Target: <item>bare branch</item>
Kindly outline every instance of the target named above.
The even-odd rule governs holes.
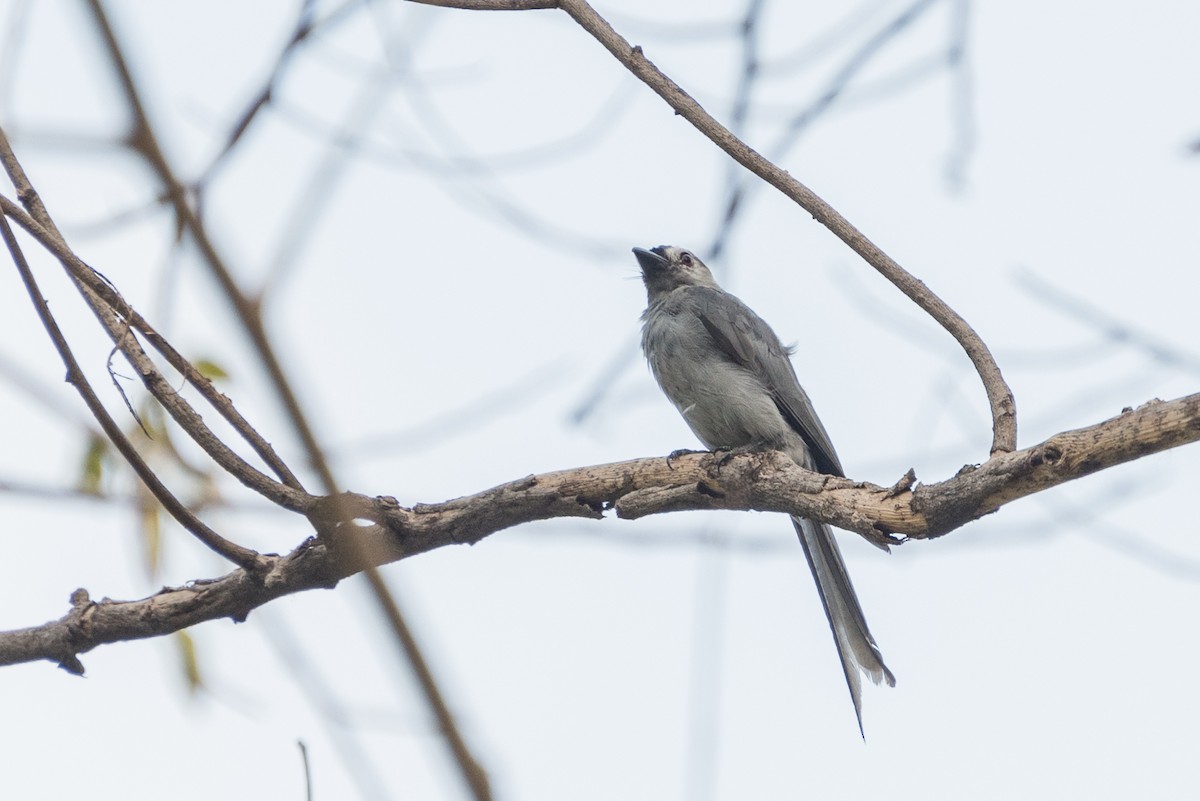
[[[1158,336],[1146,329],[1100,308],[1071,292],[1054,285],[1032,270],[1025,268],[1013,272],[1014,281],[1031,297],[1063,315],[1075,319],[1103,336],[1106,350],[1112,351],[1112,345],[1124,345],[1140,352],[1153,362],[1200,377],[1200,356],[1188,349]]]
[[[310,498],[267,441],[238,413],[229,399],[220,392],[140,316],[115,288],[73,253],[54,228],[46,229],[7,197],[0,195],[0,212],[15,221],[59,260],[114,340],[130,358],[147,388],[181,426],[219,465],[249,488],[287,509],[303,512],[308,506]],[[207,399],[286,483],[280,484],[253,467],[229,448],[204,424],[202,419],[166,380],[136,343],[129,328],[142,332],[150,343]],[[6,152],[7,144],[0,129],[0,154]]]
[[[0,213],[0,233],[11,255],[39,317],[67,369],[67,382],[76,388],[94,417],[111,441],[156,499],[184,528],[215,552],[246,569],[250,575],[259,575],[265,566],[258,553],[227,540],[198,519],[157,477],[103,406],[81,370],[68,345],[39,288],[5,214]]]
[[[321,537],[337,543],[336,530],[351,526],[353,517],[336,494],[338,485],[314,430],[273,347],[262,317],[262,297],[245,294],[214,244],[159,144],[123,53],[100,0],[89,0],[88,4],[123,91],[132,119],[131,147],[145,159],[162,184],[175,211],[180,229],[189,234],[244,328],[326,492],[334,499],[324,520],[310,513],[309,517]],[[491,795],[486,774],[469,752],[450,710],[394,599],[356,538],[349,538],[344,544],[369,580],[376,601],[384,611],[395,638],[412,669],[466,784],[477,801],[490,801]]]
[[[117,336],[100,305],[101,300],[113,314],[125,319],[119,331],[120,340],[130,339],[126,325],[142,332],[155,348],[204,397],[275,472],[287,487],[283,489],[242,460],[209,432],[206,439],[196,441],[220,464],[253,490],[291,509],[299,509],[293,490],[303,495],[303,486],[266,440],[237,411],[230,400],[146,322],[119,293],[114,286],[78,257],[67,244],[15,156],[4,130],[0,126],[0,160],[28,214],[6,197],[0,196],[0,209],[29,233],[58,259],[106,327]],[[168,386],[165,398],[156,396],[177,420],[188,412],[200,419]],[[182,426],[195,438],[195,431],[181,421]],[[151,363],[152,374],[162,377]],[[285,490],[281,499],[276,488]],[[181,412],[179,403],[188,408]]]
[[[301,754],[305,781],[306,793],[306,801],[313,801],[312,781],[311,768],[309,761],[308,750],[306,745],[303,740],[298,740],[297,744]]]
[[[212,180],[218,170],[233,152],[251,126],[259,117],[261,111],[273,101],[275,89],[300,48],[314,32],[340,22],[354,10],[356,5],[352,0],[346,2],[321,21],[314,20],[315,4],[309,0],[305,0],[301,5],[292,32],[282,50],[276,58],[271,72],[263,86],[238,116],[227,136],[225,143],[196,183],[196,187],[202,187]]]
[[[132,76],[100,0],[90,0],[89,6],[116,72],[131,113],[133,129],[129,137],[130,146],[146,161],[162,184],[175,213],[179,226],[189,234],[199,250],[204,262],[231,304],[261,360],[305,448],[311,455],[320,451],[314,432],[303,414],[297,397],[272,346],[261,316],[259,300],[244,291],[239,287],[232,271],[219,253],[202,222],[190,203],[185,185],[174,173],[152,129]],[[331,476],[322,474],[322,481],[328,487],[332,484]],[[314,461],[319,470],[319,461]]]
[[[467,10],[517,11],[561,8],[564,4],[559,0],[414,0],[417,2],[426,5]]]
[[[434,717],[438,722],[441,732],[473,793],[476,799],[492,799],[488,775],[472,754],[463,736],[454,721],[454,717],[438,687],[437,681],[393,595],[388,588],[380,572],[372,566],[364,571],[367,578],[381,604],[389,625],[395,633],[400,646],[402,656],[409,660],[417,679],[433,708]]]
[[[842,96],[856,76],[884,49],[886,45],[917,20],[934,0],[917,0],[913,4],[903,10],[885,26],[852,52],[845,62],[834,74],[813,102],[798,112],[793,114],[780,138],[770,150],[772,159],[779,160],[791,149],[802,134]],[[746,196],[754,186],[750,181],[740,180],[734,183],[724,202],[725,207],[720,228],[711,247],[711,256],[719,255],[726,239],[730,236],[737,212],[743,206]],[[736,109],[729,128],[736,135],[738,131]]]
[[[673,511],[725,509],[783,512],[821,520],[858,532],[878,543],[893,533],[921,540],[941,536],[1012,501],[1127,461],[1200,440],[1200,393],[1168,402],[1154,401],[1091,427],[1061,433],[1032,448],[996,456],[945,481],[911,489],[907,479],[890,488],[808,472],[779,452],[741,454],[725,458],[718,454],[691,454],[671,460],[648,458],[531,476],[467,497],[440,503],[401,507],[394,498],[343,494],[322,499],[314,513],[318,526],[335,525],[344,535],[332,541],[355,540],[355,547],[334,548],[311,539],[285,557],[261,556],[266,568],[261,581],[254,581],[242,570],[135,601],[92,603],[80,589],[73,609],[65,617],[37,627],[0,633],[0,665],[48,659],[75,673],[83,671],[77,655],[103,644],[165,635],[200,622],[228,617],[241,622],[251,610],[283,595],[331,586],[353,573],[448,545],[477,542],[502,529],[537,520],[566,517],[602,518],[604,510],[614,509],[620,518],[634,518]],[[352,518],[359,526],[336,522]]]
[[[946,60],[951,71],[950,104],[950,114],[952,141],[945,168],[946,179],[952,190],[960,191],[965,186],[968,161],[977,144],[976,122],[974,108],[974,81],[971,66],[967,55],[971,9],[969,0],[955,0],[951,4],[950,14],[951,18],[950,45],[946,53]]]
[[[561,0],[555,3],[534,3],[511,0],[415,0],[424,4],[475,10],[520,10],[556,7],[564,11],[608,50],[632,73],[663,98],[671,107],[731,157],[806,210],[940,324],[959,342],[979,374],[988,397],[993,421],[992,453],[1011,452],[1016,448],[1016,411],[1014,398],[987,346],[967,322],[915,277],[906,271],[813,191],[744,143],[703,109],[693,98],[645,57],[640,46],[633,46],[619,34],[584,0]]]

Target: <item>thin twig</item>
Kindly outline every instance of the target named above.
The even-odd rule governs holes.
[[[302,645],[282,614],[272,614],[265,611],[260,614],[255,624],[290,677],[296,684],[315,713],[352,782],[356,785],[360,801],[384,801],[393,795],[385,789],[386,783],[360,738],[361,728],[352,718],[352,713],[336,695],[344,682],[323,677],[320,667],[322,661]],[[319,640],[314,646],[319,650],[322,644]]]
[[[163,186],[179,223],[193,239],[206,265],[229,300],[261,360],[305,449],[310,455],[320,450],[314,432],[300,409],[299,401],[288,380],[266,332],[259,309],[259,301],[243,292],[189,201],[187,189],[174,173],[153,131],[130,70],[104,10],[99,0],[89,0],[89,5],[130,109],[133,129],[129,139],[130,146],[149,164]]]
[[[388,623],[395,635],[403,657],[409,662],[417,680],[431,707],[442,734],[467,782],[474,797],[479,800],[492,798],[488,775],[472,754],[438,685],[437,681],[392,593],[388,588],[379,570],[373,565],[363,572],[379,601]]]
[[[759,47],[759,29],[762,13],[762,0],[750,0],[740,27],[742,58],[741,68],[730,114],[730,130],[739,137],[743,135],[751,106],[751,97],[756,86],[760,68]],[[720,258],[740,217],[739,212],[746,207],[739,202],[742,196],[741,174],[734,162],[727,162],[724,192],[725,196],[724,211],[720,217],[718,229],[706,252],[706,256],[712,264]]]
[[[935,0],[916,0],[852,52],[811,104],[791,115],[783,133],[769,151],[771,161],[781,160],[794,145],[801,135],[841,97],[855,77],[901,32],[909,27]],[[715,242],[722,242],[728,237],[737,218],[735,213],[743,206],[746,196],[754,186],[749,180],[739,180],[726,200],[726,207]],[[739,128],[731,122],[730,129],[737,136]]]
[[[74,280],[85,285],[146,338],[167,360],[227,421],[289,488],[303,493],[303,486],[266,440],[252,427],[225,396],[163,337],[122,297],[115,287],[84,262],[72,251],[49,214],[12,149],[4,129],[0,126],[0,162],[16,189],[21,203],[28,211],[29,217],[8,199],[0,196],[0,205],[7,214],[58,258]]]
[[[188,531],[212,550],[243,568],[253,575],[260,573],[264,565],[258,553],[225,539],[197,518],[158,478],[104,407],[87,380],[38,287],[37,283],[4,213],[0,213],[0,232],[18,270],[32,302],[42,323],[67,369],[67,382],[77,390],[93,416],[117,449],[160,504]]]
[[[308,751],[307,747],[303,740],[297,740],[297,745],[301,755],[306,793],[306,801],[313,801],[314,797],[313,792],[312,779],[312,775]]]
[[[1200,375],[1200,356],[1175,342],[1163,339],[1129,321],[1097,307],[1080,297],[1055,286],[1027,267],[1013,272],[1014,282],[1031,297],[1065,316],[1073,318],[1099,333],[1108,343],[1124,345],[1140,352],[1155,362],[1166,367],[1187,372],[1194,376]]]
[[[413,0],[421,4],[449,8],[468,10],[511,11],[538,10],[561,8],[565,5],[561,0]]]
[[[76,256],[55,232],[46,229],[20,210],[12,200],[0,194],[0,210],[15,221],[58,258],[103,326],[133,366],[147,388],[197,444],[224,469],[246,486],[269,500],[293,511],[305,512],[311,505],[312,497],[297,486],[299,482],[270,446],[236,410],[228,398],[219,391],[140,317],[116,290]],[[133,336],[133,330],[147,331],[147,340],[207,398],[248,442],[285,478],[286,484],[279,483],[255,468],[221,441],[204,422],[202,418],[164,377]],[[4,136],[0,130],[0,144]]]
[[[975,114],[973,106],[974,96],[974,84],[971,66],[968,56],[968,44],[970,40],[970,23],[971,9],[969,0],[952,0],[950,12],[951,17],[950,46],[946,53],[946,61],[951,71],[950,106],[952,141],[946,161],[945,174],[950,187],[960,192],[966,183],[967,165],[976,146],[977,138]]]
[[[632,73],[665,100],[671,107],[731,157],[806,210],[921,308],[927,312],[959,342],[978,372],[988,397],[993,423],[992,453],[1012,452],[1016,447],[1016,412],[1014,398],[987,346],[966,321],[916,278],[904,269],[813,191],[740,140],[701,107],[690,95],[646,58],[640,47],[633,46],[619,34],[584,0],[559,0],[555,2],[530,2],[526,0],[414,0],[424,4],[472,10],[515,10],[561,8],[611,53]]]
[[[236,314],[260,359],[326,493],[335,497],[338,485],[313,429],[285,372],[266,331],[261,312],[261,297],[251,297],[242,291],[190,203],[184,185],[176,176],[158,142],[123,53],[100,0],[89,0],[88,4],[115,71],[132,116],[133,128],[130,144],[149,164],[166,190],[180,226],[189,234]],[[359,537],[350,535],[339,540],[367,574],[372,590],[424,691],[426,702],[435,715],[460,772],[477,801],[491,801],[485,774],[476,760],[469,756],[462,737],[413,637],[404,624],[397,605],[366,555]],[[318,534],[323,537],[350,519],[334,498],[334,518],[326,525],[317,525]]]
[[[303,0],[292,33],[281,51],[274,61],[274,66],[268,79],[259,92],[242,112],[228,134],[224,145],[205,170],[196,185],[202,186],[210,181],[218,169],[232,153],[263,109],[272,101],[274,89],[298,48],[313,32],[316,28],[313,21],[314,7],[312,0]],[[350,7],[349,2],[336,12],[340,15]]]

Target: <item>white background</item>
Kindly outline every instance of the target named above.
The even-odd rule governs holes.
[[[840,538],[864,608],[898,685],[864,692],[865,743],[859,736],[827,627],[791,527],[780,515],[722,513],[539,523],[385,568],[501,799],[1048,798],[1187,798],[1197,791],[1200,567],[1193,499],[1200,450],[1191,445],[1018,502],[941,540],[905,544],[888,557],[847,534]],[[644,295],[629,248],[667,243],[704,250],[719,225],[728,160],[561,12],[479,13],[380,2],[357,10],[296,54],[260,119],[206,190],[206,222],[246,288],[270,277],[268,327],[347,489],[413,502],[446,500],[535,472],[665,453],[696,444],[644,368],[635,346]],[[939,3],[887,42],[779,161],[963,314],[990,346],[1016,395],[1022,447],[1148,401],[1197,391],[1198,238],[1200,7],[1193,3]],[[465,794],[359,579],[275,603],[238,626],[223,620],[192,629],[205,686],[189,694],[172,639],[113,645],[84,655],[85,680],[40,663],[0,670],[0,794],[7,798],[303,798],[298,739],[309,747],[316,798],[465,798]],[[800,209],[768,188],[756,187],[714,271],[799,350],[794,361],[852,477],[889,485],[910,467],[932,482],[986,458],[991,434],[982,388],[957,344]],[[301,453],[237,326],[191,249],[178,250],[149,171],[121,146],[126,107],[83,3],[0,0],[0,120],[71,243],[189,356],[216,360],[232,377],[222,388],[299,470]],[[268,75],[296,17],[295,2],[129,2],[108,5],[169,157],[184,178],[197,178]],[[175,527],[164,530],[164,563],[150,576],[137,515],[129,504],[1,494],[0,629],[30,626],[64,615],[72,589],[126,599],[229,569]],[[83,460],[82,412],[12,270],[0,272],[0,481],[70,488]],[[745,138],[769,156],[789,118],[812,105],[847,61],[906,7],[899,3],[772,2],[760,18],[761,73]],[[741,3],[625,2],[597,9],[721,120],[729,120],[739,72]],[[311,532],[302,519],[270,511],[233,482],[220,483],[230,507],[204,516],[228,536],[265,551],[287,552]],[[34,264],[91,377],[123,424],[132,425],[103,370],[109,346],[46,257]],[[943,66],[955,15],[969,8],[964,70]],[[604,397],[580,423],[573,416],[601,382]],[[128,497],[128,474],[105,477],[113,496]],[[1095,311],[1105,325],[1073,315],[1065,298]]]

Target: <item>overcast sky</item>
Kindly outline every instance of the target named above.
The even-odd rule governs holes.
[[[839,536],[863,606],[898,686],[864,690],[865,742],[860,738],[826,622],[792,528],[781,514],[686,513],[629,521],[551,521],[495,534],[476,547],[444,549],[385,568],[500,799],[1051,798],[1186,798],[1198,786],[1200,689],[1190,675],[1199,659],[1200,548],[1192,506],[1200,449],[1189,445],[1021,501],[937,541],[907,543],[887,556],[844,531]],[[260,118],[205,185],[205,221],[245,288],[265,288],[269,330],[346,488],[411,503],[443,501],[537,472],[666,453],[698,444],[650,378],[636,347],[644,295],[630,247],[673,243],[706,253],[720,229],[729,180],[747,177],[561,12],[481,13],[381,2],[349,10],[293,54]],[[1022,447],[1150,400],[1192,394],[1200,384],[1198,235],[1200,7],[1194,3],[774,2],[763,4],[745,139],[816,191],[963,315],[989,344],[1016,395]],[[303,798],[299,739],[308,747],[316,799],[467,797],[359,579],[257,610],[243,626],[220,620],[191,629],[205,688],[189,695],[175,639],[111,645],[85,655],[82,681],[43,663],[0,670],[0,789],[10,798]],[[851,477],[889,485],[911,467],[928,483],[986,459],[992,433],[981,384],[954,341],[801,209],[753,181],[713,271],[798,350],[793,360]],[[214,360],[231,376],[221,387],[300,471],[303,455],[235,322],[190,246],[179,248],[149,170],[120,145],[127,110],[83,2],[0,0],[0,120],[69,241],[189,357]],[[170,160],[185,179],[201,177],[272,70],[297,16],[297,2],[127,2],[106,4]],[[0,569],[0,629],[30,626],[65,615],[71,590],[127,600],[230,569],[174,526],[164,527],[161,567],[150,575],[138,514],[132,506],[8,490],[0,494],[5,536]],[[73,487],[84,459],[86,420],[12,270],[0,272],[0,481],[51,489]],[[721,121],[733,122],[743,61],[742,2],[621,2],[596,8]],[[288,552],[312,532],[302,518],[272,511],[232,481],[220,481],[227,507],[204,516],[227,536],[264,551]],[[37,252],[33,263],[88,372],[123,425],[135,426],[104,372],[110,346],[49,261]],[[120,470],[103,479],[114,497],[128,497],[133,482]],[[188,495],[195,481],[177,468],[166,477]],[[318,20],[341,6],[316,2]],[[883,36],[908,8],[913,20]]]

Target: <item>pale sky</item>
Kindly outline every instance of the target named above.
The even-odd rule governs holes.
[[[936,541],[907,543],[887,556],[843,531],[839,536],[862,604],[898,686],[865,689],[863,742],[802,551],[782,514],[708,513],[536,523],[385,568],[500,800],[1188,798],[1197,788],[1200,639],[1191,613],[1200,601],[1200,547],[1190,506],[1200,449],[1189,445],[1021,501]],[[644,295],[630,247],[674,244],[704,251],[719,226],[728,160],[561,12],[481,13],[376,2],[297,51],[267,110],[206,190],[206,222],[246,287],[267,282],[270,332],[346,488],[411,503],[443,501],[533,473],[665,453],[698,444],[654,384],[636,348]],[[1198,234],[1200,7],[1193,3],[934,3],[872,59],[785,152],[777,148],[789,120],[815,103],[855,53],[912,4],[767,2],[760,26],[761,65],[744,136],[823,197],[963,315],[989,344],[1016,395],[1022,446],[1200,387]],[[220,620],[191,629],[206,689],[189,696],[172,638],[106,646],[84,655],[85,680],[40,663],[0,669],[0,786],[6,799],[303,798],[298,739],[308,747],[316,799],[467,798],[359,578],[336,588],[275,601],[239,626]],[[910,467],[930,483],[986,458],[991,433],[982,386],[956,343],[808,215],[769,188],[755,186],[714,272],[798,350],[793,361],[851,477],[890,485]],[[0,122],[72,244],[190,357],[215,360],[232,376],[221,388],[300,471],[302,453],[241,334],[190,247],[179,250],[148,170],[117,145],[125,110],[84,3],[0,0]],[[296,2],[127,3],[107,4],[173,166],[191,180],[208,166],[287,40]],[[163,527],[163,565],[149,576],[137,513],[129,504],[0,493],[6,556],[0,562],[0,630],[62,617],[73,589],[125,600],[231,569],[175,526]],[[0,284],[0,481],[69,489],[82,463],[85,417],[11,269]],[[720,120],[731,121],[742,55],[734,30],[746,3],[619,2],[596,8]],[[110,346],[49,259],[29,248],[40,279],[98,390],[124,425],[135,426],[104,372]],[[233,481],[220,482],[229,507],[203,516],[227,536],[264,551],[288,552],[312,532],[302,518],[271,511]],[[965,9],[965,69],[947,70],[944,54]],[[132,480],[121,472],[107,486],[125,498]],[[186,495],[187,475],[166,475]]]

